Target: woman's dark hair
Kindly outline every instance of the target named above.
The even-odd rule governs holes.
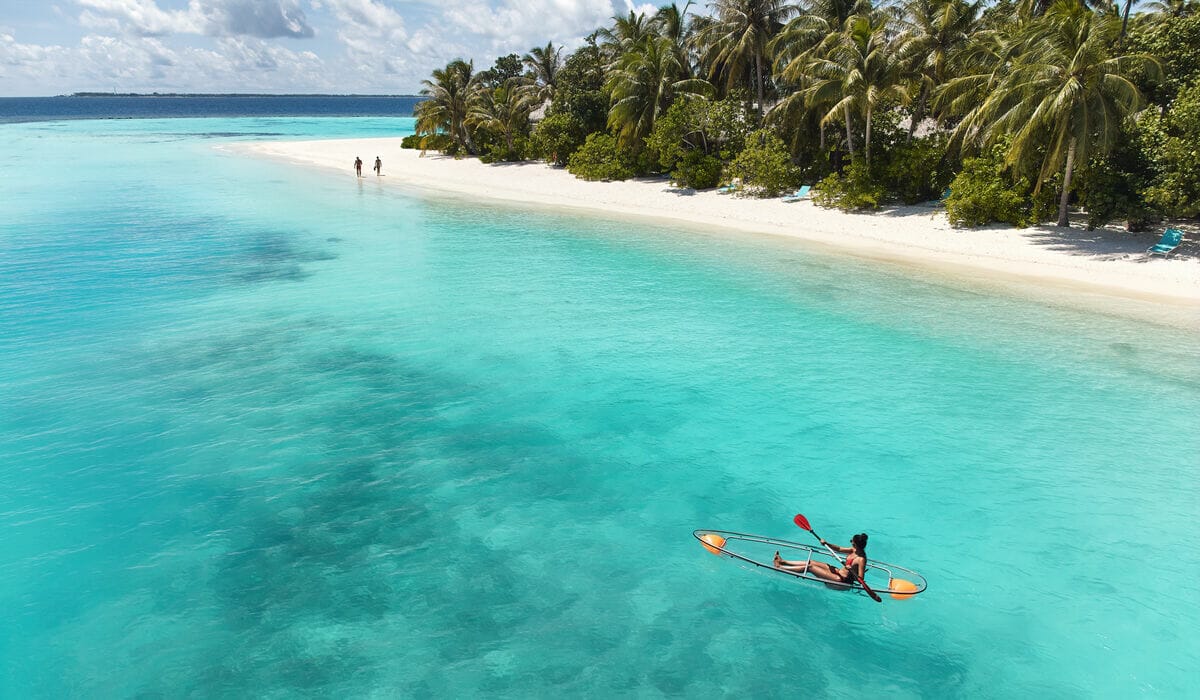
[[[866,533],[860,533],[852,536],[851,543],[861,551],[865,553],[865,548],[867,544],[868,536]]]

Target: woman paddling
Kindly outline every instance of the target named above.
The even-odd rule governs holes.
[[[808,573],[827,581],[843,584],[853,584],[864,577],[866,565],[865,549],[868,537],[866,533],[860,533],[852,536],[850,548],[831,545],[821,538],[820,543],[839,553],[846,554],[845,566],[838,568],[824,562],[783,560],[776,550],[774,558],[774,566],[782,570],[801,574]]]

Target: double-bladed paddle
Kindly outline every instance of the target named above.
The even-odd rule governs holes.
[[[808,521],[803,514],[797,514],[794,518],[794,523],[799,527],[808,531],[822,543],[832,556],[842,564],[842,566],[848,568],[858,582],[873,600],[877,602],[882,602],[881,597],[870,588],[859,574],[855,568],[851,567],[846,567],[845,560],[834,550],[820,538],[818,534],[813,530]]]

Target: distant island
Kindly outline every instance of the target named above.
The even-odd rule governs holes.
[[[293,97],[316,98],[324,97],[341,98],[389,98],[408,97],[415,98],[421,96],[408,94],[309,94],[299,93],[277,94],[247,93],[128,93],[104,92],[76,92],[64,97],[142,97],[199,98],[236,98]]]

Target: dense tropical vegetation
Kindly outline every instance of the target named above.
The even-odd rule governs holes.
[[[1200,1],[1164,0],[1137,7],[1137,0],[1108,5],[1097,0],[800,0],[713,0],[705,12],[667,4],[651,16],[631,11],[597,30],[571,54],[551,44],[502,57],[488,70],[476,71],[473,62],[457,59],[424,80],[411,146],[478,156],[487,162],[542,158],[586,179],[619,179],[663,173],[681,186],[707,188],[737,180],[742,196],[777,196],[804,182],[813,183],[816,203],[849,210],[943,198],[951,221],[964,226],[999,221],[1022,225],[1050,220],[1067,227],[1072,207],[1085,210],[1089,227],[1122,220],[1133,231],[1161,219],[1200,216]]]

